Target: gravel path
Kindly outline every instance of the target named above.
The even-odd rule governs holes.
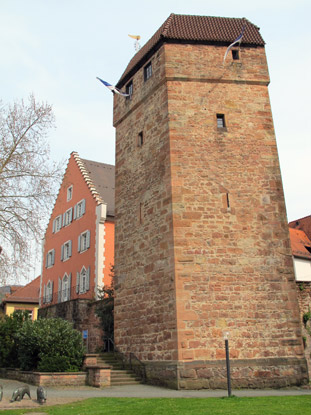
[[[145,385],[137,385],[113,387],[100,389],[86,386],[72,387],[46,387],[47,391],[47,400],[46,404],[40,405],[36,400],[36,393],[37,387],[33,385],[29,385],[31,394],[31,399],[26,396],[22,401],[10,403],[13,391],[18,387],[25,385],[19,381],[4,379],[0,379],[0,384],[3,384],[4,395],[0,405],[0,409],[33,408],[37,408],[41,407],[44,411],[44,406],[48,406],[67,403],[94,397],[127,397],[150,398],[194,398],[223,397],[227,396],[227,392],[223,390],[201,390],[197,391],[193,390],[172,390],[160,387]],[[236,396],[240,397],[245,396],[251,397],[266,396],[311,395],[311,390],[307,388],[289,388],[291,389],[265,390],[239,390],[231,392]]]

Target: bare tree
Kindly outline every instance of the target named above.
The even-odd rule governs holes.
[[[54,126],[54,116],[50,105],[36,102],[34,96],[31,95],[26,103],[22,100],[11,105],[4,105],[0,100],[0,244],[1,248],[0,257],[0,284],[9,279],[18,280],[20,276],[27,277],[33,261],[31,251],[34,241],[39,241],[43,234],[43,227],[50,212],[59,183],[63,168],[62,164],[56,164],[50,160],[50,150],[46,137],[48,130]]]

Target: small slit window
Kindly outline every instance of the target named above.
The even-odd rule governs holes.
[[[223,114],[218,114],[216,115],[217,119],[217,127],[218,129],[222,129],[226,127],[225,119],[225,115]]]
[[[239,60],[240,58],[239,50],[237,49],[233,49],[232,52],[232,59],[235,60]]]
[[[144,68],[144,81],[146,82],[152,75],[152,65],[150,61]]]
[[[129,96],[128,95],[127,99],[131,99],[132,98],[133,90],[133,83],[132,81],[130,82],[126,85],[126,92]]]
[[[143,132],[142,131],[138,134],[137,141],[137,145],[138,147],[142,147],[144,142]]]

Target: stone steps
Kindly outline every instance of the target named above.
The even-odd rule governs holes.
[[[128,385],[139,384],[141,383],[140,379],[136,376],[134,372],[126,369],[122,369],[122,364],[115,358],[113,353],[106,353],[97,357],[97,364],[100,365],[107,366],[107,365],[112,367],[111,372],[111,386],[119,386]]]

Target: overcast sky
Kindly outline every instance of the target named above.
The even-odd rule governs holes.
[[[100,0],[0,0],[0,45],[1,97],[4,102],[12,102],[34,93],[36,99],[52,104],[56,118],[56,129],[49,134],[52,157],[57,160],[68,159],[71,151],[77,151],[82,158],[114,164],[114,142],[115,132],[112,126],[112,94],[96,80],[96,75],[113,84],[117,82],[134,52],[134,42],[127,34],[140,34],[142,46],[171,13],[232,17],[245,17],[259,27],[265,42],[271,81],[269,88],[277,140],[287,207],[288,219],[293,220],[311,214],[310,174],[309,170],[311,155],[310,126],[309,122],[311,111],[310,97],[311,93],[310,59],[311,31],[310,26],[311,2],[302,0],[220,0],[216,1],[202,0],[158,0],[154,2],[137,0],[104,1]]]

